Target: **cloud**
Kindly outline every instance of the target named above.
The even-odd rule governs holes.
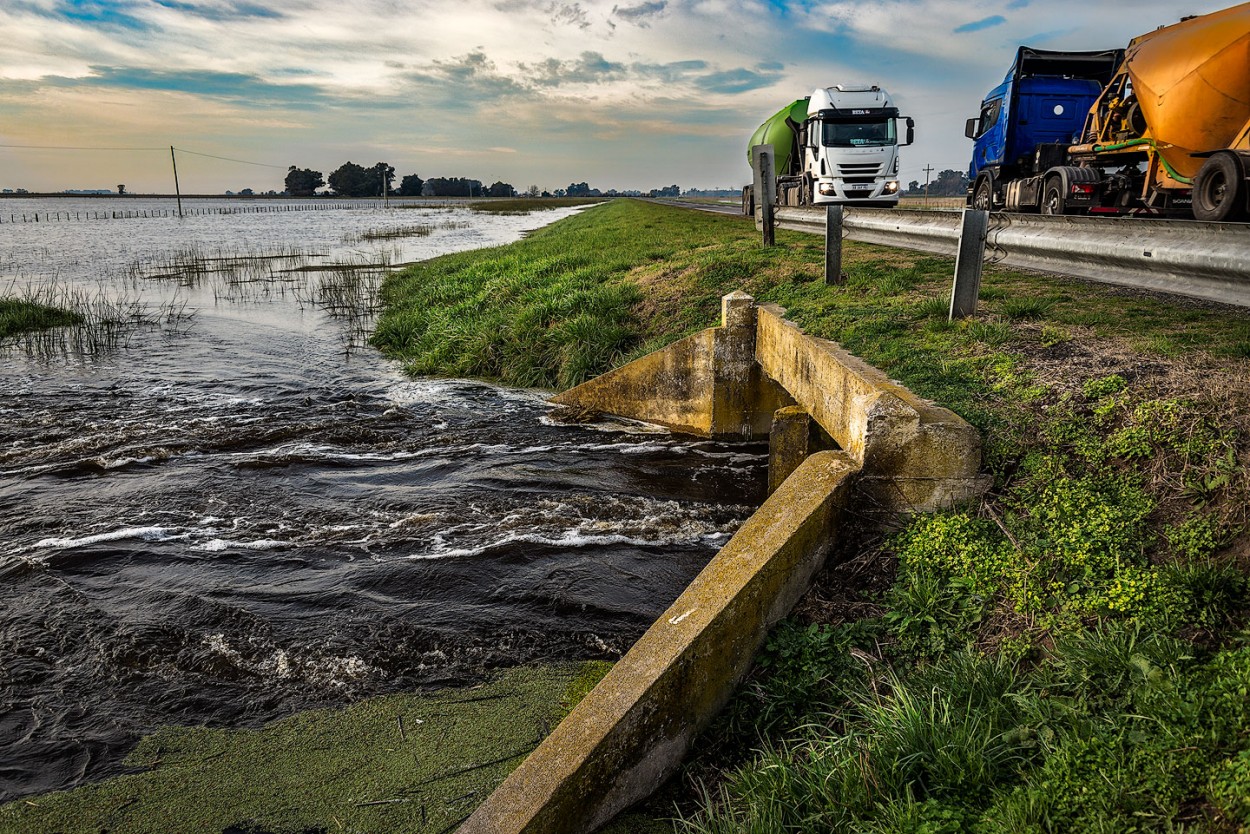
[[[518,63],[518,68],[530,83],[542,87],[556,87],[568,84],[595,84],[623,77],[628,70],[625,64],[609,61],[601,53],[588,51],[582,53],[576,60],[565,61],[552,57],[534,64]]]
[[[259,5],[245,2],[233,2],[229,0],[225,2],[179,2],[179,0],[152,0],[156,5],[175,12],[212,21],[224,22],[255,18],[281,19],[285,16],[280,11]]]
[[[286,106],[307,107],[327,103],[325,91],[317,86],[306,84],[275,84],[253,75],[195,70],[177,71],[151,70],[133,67],[114,67],[92,66],[90,75],[74,78],[50,77],[43,79],[42,84],[63,87],[91,87],[128,90],[169,91],[227,100],[250,106],[248,107],[280,103]]]
[[[623,7],[617,6],[613,7],[611,14],[645,29],[650,26],[648,18],[656,17],[662,14],[668,5],[667,0],[654,0],[650,2],[644,2],[634,6]]]
[[[481,49],[449,59],[439,59],[404,74],[403,79],[409,85],[425,92],[424,103],[458,104],[492,102],[506,97],[524,95],[528,92],[528,86],[499,71],[495,63]],[[392,91],[391,97],[401,101],[406,98],[401,91]]]
[[[952,32],[957,34],[962,33],[968,33],[981,31],[992,27],[999,26],[1006,23],[1006,18],[1001,15],[994,15],[982,19],[964,24],[954,28]]]
[[[571,25],[581,29],[588,29],[591,24],[586,11],[582,7],[580,3],[566,4],[552,1],[546,8],[553,23]]]
[[[33,5],[28,7],[37,13],[43,13],[50,17],[91,25],[105,30],[118,29],[147,32],[157,29],[151,23],[133,14],[139,4],[130,0],[61,0],[50,9],[45,10]]]
[[[715,93],[735,94],[770,86],[776,83],[780,79],[781,73],[776,71],[763,73],[743,68],[711,73],[703,76],[699,80],[700,86]]]

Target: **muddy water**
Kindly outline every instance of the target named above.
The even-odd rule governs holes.
[[[155,307],[177,299],[180,318],[139,328],[118,348],[91,354],[12,347],[0,355],[0,801],[110,775],[139,736],[167,723],[251,726],[301,708],[337,704],[382,692],[471,681],[500,665],[554,658],[615,657],[667,606],[761,498],[762,449],[721,446],[628,425],[564,426],[550,423],[542,394],[464,381],[407,379],[396,365],[345,340],[343,324],[299,291],[224,291],[222,280],[154,277],[190,245],[211,256],[214,246],[293,247],[321,258],[378,259],[380,250],[345,238],[344,225],[367,230],[415,223],[412,211],[147,220],[0,227],[4,286],[49,281],[131,295]],[[396,262],[512,238],[550,218],[482,216],[438,209],[427,222],[442,225],[422,238],[379,243]]]

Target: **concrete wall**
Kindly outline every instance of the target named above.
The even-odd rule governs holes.
[[[788,613],[820,566],[836,528],[838,514],[851,492],[859,464],[843,452],[825,451],[809,456],[728,542],[686,590],[584,700],[459,829],[460,834],[570,834],[593,831],[623,809],[649,795],[680,763],[696,734],[723,705],[746,670],[769,628]]]
[[[722,303],[722,326],[705,330],[552,397],[555,404],[642,420],[700,436],[727,438],[761,438],[769,436],[773,411],[793,402],[783,389],[765,375],[755,360],[756,307],[751,296],[738,292],[725,297]]]

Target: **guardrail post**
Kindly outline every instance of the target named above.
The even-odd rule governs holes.
[[[776,182],[774,174],[774,165],[775,151],[771,145],[759,145],[752,148],[752,157],[754,173],[754,190],[756,206],[756,227],[763,232],[763,246],[768,247],[775,245],[774,205],[776,197]]]
[[[844,283],[845,277],[842,272],[842,241],[843,205],[828,205],[826,209],[825,238],[825,270],[824,277],[826,285],[835,285]]]
[[[950,321],[975,315],[981,280],[988,226],[989,212],[965,208],[963,212],[949,316]]]

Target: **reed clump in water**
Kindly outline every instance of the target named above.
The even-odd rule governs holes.
[[[28,287],[19,298],[4,299],[2,308],[18,311],[15,322],[45,322],[42,326],[0,334],[0,344],[6,349],[18,349],[32,356],[49,357],[59,355],[97,355],[128,346],[132,335],[139,330],[167,325],[176,329],[188,324],[194,314],[186,311],[185,301],[176,298],[154,307],[136,296],[110,294],[102,285],[93,292],[84,288],[64,285],[54,281],[37,287]]]
[[[295,294],[300,302],[324,311],[341,324],[345,347],[350,351],[366,345],[380,311],[379,292],[384,278],[391,268],[391,259],[387,253],[382,253],[378,260],[359,260],[329,264],[303,273],[308,278]]]
[[[371,228],[366,230],[359,235],[359,240],[370,241],[429,236],[434,230],[433,226],[426,224],[384,228]]]
[[[252,249],[224,248],[210,250],[194,245],[134,262],[129,269],[129,284],[137,290],[145,281],[171,281],[190,290],[210,285],[217,300],[233,302],[263,301],[288,297],[300,280],[292,273],[317,255],[294,247],[279,245],[272,250],[260,251]]]
[[[471,224],[464,221],[447,220],[436,224],[421,224],[392,227],[371,228],[348,239],[353,242],[401,239],[411,237],[426,237],[438,230],[449,230],[469,228]]]
[[[81,317],[72,311],[49,306],[25,299],[17,298],[0,298],[0,340],[23,333],[73,325],[81,322]]]

